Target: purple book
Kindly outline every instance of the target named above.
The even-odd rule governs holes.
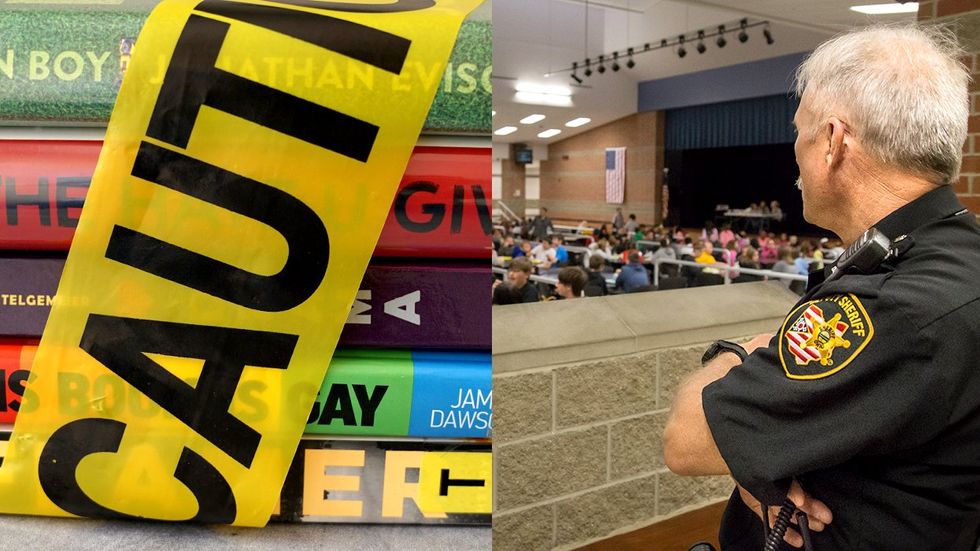
[[[340,346],[395,347],[466,349],[491,349],[491,271],[486,263],[468,264],[430,264],[426,265],[374,264],[369,265],[340,340]]]
[[[491,345],[491,309],[490,292],[491,273],[488,267],[469,264],[417,264],[413,265],[380,263],[369,265],[340,340],[340,346],[403,348],[489,349]],[[64,257],[6,256],[0,258],[0,337],[39,338],[43,330],[64,264]]]

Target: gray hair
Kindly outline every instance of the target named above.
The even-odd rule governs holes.
[[[940,184],[953,183],[958,176],[969,116],[968,72],[959,59],[964,54],[951,30],[941,27],[893,26],[879,25],[843,34],[820,45],[796,71],[796,94],[802,96],[805,90],[819,122],[833,115],[842,118],[872,156],[883,162],[924,176]],[[820,128],[809,128],[812,140]]]

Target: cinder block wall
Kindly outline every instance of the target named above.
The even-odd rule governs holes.
[[[797,298],[780,284],[755,283],[494,308],[494,377],[495,411],[494,450],[495,508],[493,534],[494,550],[568,549],[659,521],[727,498],[735,485],[729,477],[680,477],[668,472],[663,463],[661,436],[676,385],[698,366],[702,352],[713,339],[751,337],[763,332],[774,332]]]

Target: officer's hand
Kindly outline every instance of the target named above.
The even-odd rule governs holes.
[[[807,514],[809,528],[813,531],[822,531],[827,524],[831,523],[833,517],[829,508],[822,502],[805,493],[797,482],[793,480],[788,496],[798,509]],[[740,496],[744,503],[762,520],[762,514],[761,504],[750,493],[738,485]],[[794,547],[800,548],[803,544],[802,537],[792,528],[787,530],[783,540]],[[780,506],[772,506],[769,510],[770,529],[774,523],[779,513]],[[796,524],[795,513],[792,522]]]
[[[750,354],[759,348],[767,348],[771,339],[774,335],[771,333],[767,333],[758,335],[748,342],[742,345],[746,352]]]

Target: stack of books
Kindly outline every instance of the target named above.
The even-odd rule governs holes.
[[[489,248],[492,229],[490,188],[491,44],[489,1],[464,22],[445,73],[432,83],[438,90],[420,138],[403,177],[373,257],[308,420],[305,434],[291,467],[274,520],[309,522],[440,523],[490,524],[489,475],[492,418]],[[121,395],[108,379],[101,389],[66,377],[57,397],[37,396],[30,392],[30,370],[99,155],[112,106],[140,30],[155,2],[126,0],[113,5],[4,4],[0,9],[0,77],[5,91],[0,97],[0,346],[0,454],[5,450],[17,412],[37,400],[54,399],[63,407],[87,408],[94,415],[149,402]],[[242,400],[232,412],[243,420],[267,414],[270,401],[263,400],[261,388],[239,389]],[[455,474],[487,471],[487,478]],[[452,499],[456,488],[467,488],[460,499]],[[329,78],[312,76],[313,81],[329,85]]]

